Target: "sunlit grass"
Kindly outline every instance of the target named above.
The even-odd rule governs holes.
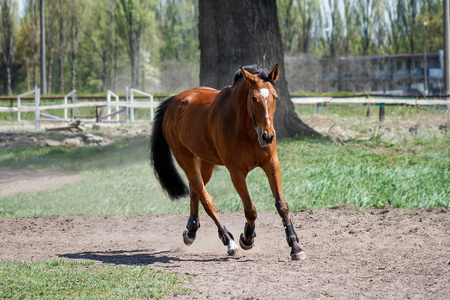
[[[429,138],[409,140],[383,141],[379,135],[365,140],[349,140],[342,145],[308,138],[289,139],[278,142],[278,151],[281,164],[282,181],[284,194],[292,210],[325,207],[346,204],[364,207],[380,207],[388,205],[405,208],[450,206],[450,138],[442,135],[440,139]],[[4,149],[0,151],[0,166],[78,172],[86,177],[82,181],[50,191],[14,195],[0,198],[0,216],[7,217],[42,215],[78,215],[85,214],[98,215],[137,214],[155,212],[189,212],[188,198],[173,202],[169,200],[156,180],[148,160],[148,139],[143,139],[127,144],[118,144],[102,148],[98,147],[70,149],[56,148]],[[234,211],[242,209],[242,203],[232,184],[226,167],[217,167],[207,189],[214,199],[219,211]],[[275,210],[274,203],[266,175],[259,169],[254,169],[247,178],[248,189],[258,210]]]
[[[0,299],[142,299],[147,298],[160,299],[165,295],[187,294],[191,291],[183,286],[180,278],[170,272],[159,270],[155,270],[148,266],[120,266],[93,262],[81,261],[56,260],[47,262],[25,262],[0,261]]]

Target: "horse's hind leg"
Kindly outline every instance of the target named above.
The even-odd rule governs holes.
[[[192,157],[194,158],[183,160],[176,159],[185,172],[190,184],[191,189],[198,195],[203,206],[206,212],[211,218],[215,223],[218,228],[219,236],[222,241],[228,248],[227,253],[230,255],[234,255],[238,252],[238,247],[234,241],[234,239],[232,235],[225,227],[221,222],[218,216],[214,202],[211,196],[207,193],[203,179],[200,170],[200,160],[196,157]],[[198,207],[197,209],[197,215],[198,213]],[[195,204],[194,207],[195,210]]]
[[[195,189],[190,188],[190,216],[187,223],[186,229],[183,233],[183,238],[185,245],[189,246],[193,243],[196,238],[196,232],[200,227],[199,214],[199,210],[200,196],[193,190]],[[201,160],[201,175],[205,186],[208,183],[212,175],[215,165],[209,163]]]

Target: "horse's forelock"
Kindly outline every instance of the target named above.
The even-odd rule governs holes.
[[[249,65],[247,66],[241,67],[248,72],[255,75],[258,75],[259,78],[265,81],[270,81],[273,85],[274,83],[269,77],[269,75],[270,71],[258,65]],[[233,84],[234,85],[243,75],[240,69],[235,73]]]

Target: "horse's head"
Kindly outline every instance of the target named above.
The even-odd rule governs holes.
[[[264,80],[257,75],[252,74],[241,67],[241,72],[245,80],[250,86],[247,100],[249,115],[253,120],[254,126],[258,136],[259,143],[264,147],[271,145],[275,138],[276,134],[273,123],[273,119],[276,105],[277,93],[273,85],[273,84],[278,78],[279,72],[278,63]]]

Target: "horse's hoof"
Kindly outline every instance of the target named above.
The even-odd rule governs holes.
[[[234,255],[238,254],[239,246],[238,248],[237,244],[232,240],[231,239],[228,245],[227,254],[230,256],[236,256]]]
[[[183,235],[182,233],[183,237],[183,240],[185,244],[185,245],[189,246],[192,245],[192,244],[195,240],[195,236],[192,238],[188,236],[189,232],[188,230],[184,230]]]
[[[291,256],[292,260],[304,260],[306,259],[306,255],[304,251],[301,251],[297,253],[291,253]]]
[[[248,245],[244,242],[246,242],[242,233],[240,236],[239,242],[240,246],[243,250],[248,250],[252,249],[254,245],[253,242],[253,238],[250,245]]]

